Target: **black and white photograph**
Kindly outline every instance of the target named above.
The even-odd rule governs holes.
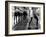
[[[12,1],[14,2],[9,1],[11,2],[6,1],[5,8],[5,13],[6,17],[4,18],[6,18],[5,25],[5,30],[6,28],[5,32],[6,30],[6,35],[21,35],[30,34],[28,35],[33,34],[44,34],[45,28],[44,29],[45,25],[44,22],[45,24],[45,18],[44,20],[45,16],[44,14],[45,12],[45,8],[44,10],[45,6],[44,7],[45,4],[44,3],[40,3],[32,2],[20,2],[14,1],[16,2]]]
[[[40,22],[39,24],[40,20],[40,8],[38,7],[20,7],[14,6],[13,9],[14,10],[13,13],[13,19],[14,21],[13,28],[11,29],[16,30],[27,30],[36,29],[40,29]]]

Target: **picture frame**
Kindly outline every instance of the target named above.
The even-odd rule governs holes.
[[[5,36],[16,36],[17,35],[18,36],[18,35],[37,35],[37,34],[45,34],[45,3],[41,3],[41,2],[25,2],[25,1],[5,1]],[[40,19],[40,28],[39,29],[35,29],[35,27],[34,28],[33,27],[31,29],[28,29],[26,28],[26,29],[21,29],[21,27],[25,28],[25,25],[22,23],[23,24],[20,28],[18,27],[18,31],[17,28],[16,28],[17,26],[15,26],[15,28],[13,28],[13,30],[12,30],[12,27],[14,23],[13,19],[14,17],[13,16],[14,16],[14,13],[13,12],[16,12],[16,10],[19,12],[19,10],[17,10],[19,8],[21,10],[20,12],[22,11],[23,12],[33,8],[32,9],[37,12],[38,9],[40,11],[40,13],[38,12],[40,15],[39,15],[41,19]],[[18,8],[14,11],[14,8]],[[34,9],[37,8],[37,10]],[[34,18],[35,18],[35,15]],[[13,11],[13,12],[12,12]],[[16,14],[15,14],[16,15]],[[30,14],[31,15],[31,14]],[[21,15],[22,16],[22,15]],[[13,18],[12,17],[13,17]],[[15,17],[16,18],[16,17]],[[29,19],[29,18],[28,18]],[[14,20],[15,20],[15,19]],[[17,19],[16,19],[17,20]],[[20,19],[21,20],[21,19]],[[37,20],[37,19],[36,19]],[[34,21],[33,22],[34,22]],[[21,23],[21,22],[20,22]],[[16,23],[15,23],[16,24]],[[24,25],[24,26],[23,25]],[[32,25],[31,26],[32,26]]]

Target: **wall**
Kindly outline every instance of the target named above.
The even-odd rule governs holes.
[[[5,35],[5,0],[0,0],[0,37],[5,37],[4,35]],[[24,35],[24,36],[14,36],[14,37],[46,37],[46,32],[45,32],[45,34],[40,34],[40,35]],[[30,1],[30,2],[44,2],[45,3],[45,6],[46,6],[46,0],[21,0],[21,1]],[[45,17],[45,21],[46,21],[46,17]],[[7,36],[10,37],[10,36]],[[46,9],[46,7],[45,8]],[[14,0],[15,1],[15,0]],[[17,0],[16,1],[17,1]],[[18,0],[19,1],[19,0]],[[46,11],[46,10],[45,10]],[[45,13],[46,14],[46,13]],[[46,16],[46,15],[45,16]],[[46,24],[46,23],[45,24]],[[45,30],[46,31],[46,30]],[[13,36],[12,36],[13,37]]]

